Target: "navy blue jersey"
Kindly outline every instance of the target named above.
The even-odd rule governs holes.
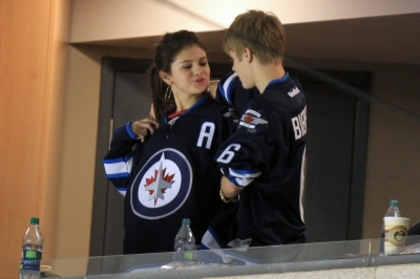
[[[174,239],[183,218],[189,218],[191,222],[191,227],[198,243],[214,215],[219,211],[221,203],[218,193],[220,188],[221,173],[214,159],[215,154],[221,144],[229,135],[233,127],[232,123],[231,112],[227,105],[221,104],[205,96],[184,114],[171,120],[164,119],[157,130],[143,143],[137,140],[130,128],[130,123],[116,130],[111,143],[111,147],[104,160],[107,176],[121,192],[126,192],[124,206],[124,254],[161,252],[174,251]]]
[[[305,227],[303,219],[302,201],[307,124],[306,117],[306,101],[300,85],[287,72],[284,77],[270,82],[261,95],[256,89],[250,90],[243,89],[238,78],[231,74],[222,80],[217,93],[237,109],[241,116],[237,131],[223,144],[216,155],[217,161],[224,175],[238,187],[245,187],[239,195],[238,210],[235,221],[236,230],[235,237],[242,240],[251,239],[251,246],[273,245],[295,243],[301,243],[305,241]]]
[[[241,115],[244,113],[249,101],[253,99],[256,96],[260,95],[260,93],[256,87],[249,89],[245,89],[243,88],[238,76],[234,71],[222,77],[218,85],[216,96],[216,100],[223,102],[227,102],[230,106],[234,107],[237,112]]]

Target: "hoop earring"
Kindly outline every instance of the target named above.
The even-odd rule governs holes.
[[[167,101],[170,99],[170,98],[172,94],[172,91],[170,86],[168,86],[166,90],[164,98],[166,102]]]

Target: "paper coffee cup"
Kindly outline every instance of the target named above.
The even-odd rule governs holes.
[[[401,217],[384,217],[384,234],[385,232],[384,239],[384,251],[386,255],[391,254],[400,248],[404,246],[405,239],[408,231],[410,220],[409,218]]]

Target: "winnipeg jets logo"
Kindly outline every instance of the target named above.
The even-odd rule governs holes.
[[[149,193],[149,201],[154,199],[154,205],[156,205],[156,203],[159,198],[163,200],[164,199],[164,195],[163,195],[168,188],[171,188],[171,184],[173,183],[172,179],[174,176],[174,174],[170,175],[166,175],[166,168],[163,168],[164,155],[162,152],[161,160],[160,160],[158,169],[155,169],[154,174],[155,175],[150,178],[146,178],[145,190],[150,192]]]
[[[132,185],[130,199],[132,211],[140,217],[147,219],[158,219],[169,215],[177,211],[186,201],[190,192],[192,183],[192,172],[191,167],[185,156],[175,149],[168,148],[159,151],[154,154],[143,167],[137,175]]]

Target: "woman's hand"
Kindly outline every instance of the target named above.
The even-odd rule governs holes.
[[[137,140],[138,139],[142,142],[144,142],[148,134],[153,134],[156,128],[157,129],[159,125],[159,124],[156,120],[150,117],[149,117],[136,121],[131,124],[131,129],[134,134],[138,136]]]

